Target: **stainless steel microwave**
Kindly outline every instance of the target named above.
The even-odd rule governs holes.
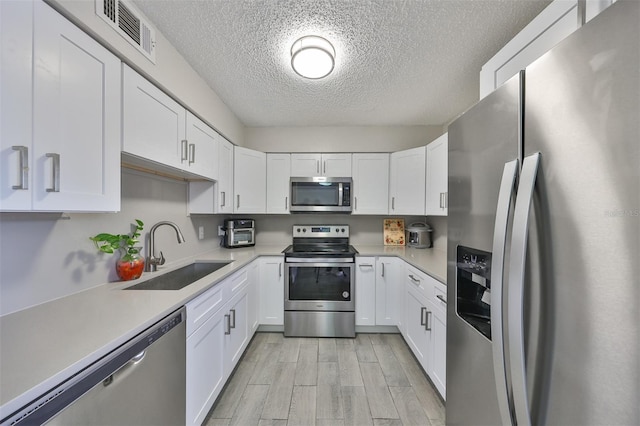
[[[290,177],[290,212],[329,212],[350,213],[352,210],[352,178],[325,177]]]

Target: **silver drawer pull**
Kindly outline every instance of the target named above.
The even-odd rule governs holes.
[[[235,309],[231,309],[230,312],[231,313],[230,328],[235,328],[236,326],[236,311]]]
[[[188,164],[192,164],[195,163],[195,159],[196,149],[195,144],[190,144],[188,149],[189,157]]]
[[[188,142],[186,139],[182,139],[184,140],[181,140],[181,161],[189,160],[188,159]]]
[[[24,146],[12,146],[12,150],[19,151],[20,156],[19,157],[20,183],[17,185],[12,186],[12,189],[17,190],[26,190],[29,188],[28,177],[28,173],[29,169],[28,164],[28,147]]]
[[[409,276],[409,277],[412,281],[413,282],[419,284],[420,282],[420,280],[416,278],[411,274],[407,276]]]
[[[226,326],[225,335],[230,335],[231,331],[231,328],[230,315],[226,314],[228,315],[224,315],[226,324],[225,324]]]
[[[441,301],[446,304],[447,302],[447,301],[444,296],[443,296],[439,294],[435,296]]]
[[[372,269],[373,265],[372,264],[368,264],[362,263],[358,265],[361,267],[371,267]]]
[[[426,317],[425,312],[426,314],[426,309],[425,307],[421,307],[420,323],[420,325],[425,326],[426,326]]]
[[[432,314],[432,312],[430,311],[426,311],[427,315],[426,320],[424,325],[426,331],[431,331],[431,322],[429,319],[431,318]]]
[[[53,186],[49,188],[46,188],[46,192],[60,192],[60,154],[56,153],[46,153],[45,156],[53,159],[52,168],[52,180]]]

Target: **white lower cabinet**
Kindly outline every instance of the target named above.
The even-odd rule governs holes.
[[[253,334],[251,312],[255,310],[251,305],[256,283],[251,281],[251,277],[255,277],[254,262],[216,285],[191,301],[187,303],[186,380],[186,425],[201,425],[238,361],[246,348]]]
[[[376,262],[376,284],[375,288],[376,296],[376,316],[375,321],[376,325],[393,325],[400,326],[398,313],[400,304],[402,299],[402,273],[404,270],[401,260],[396,257],[379,257]]]
[[[356,259],[355,288],[355,302],[356,326],[374,326],[376,322],[376,257],[358,257]]]
[[[258,293],[259,295],[259,320],[260,324],[269,325],[284,325],[284,258],[281,256],[267,256],[259,258],[260,266],[260,277]]]
[[[404,329],[401,328],[405,340],[442,397],[446,398],[446,286],[438,281],[407,264],[405,269],[404,314],[405,321]]]

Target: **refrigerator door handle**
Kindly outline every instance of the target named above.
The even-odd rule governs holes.
[[[505,163],[502,176],[498,197],[493,237],[491,283],[492,288],[491,295],[491,330],[494,374],[498,399],[498,403],[503,425],[513,425],[512,412],[512,407],[510,407],[507,382],[505,357],[503,317],[503,276],[509,214],[511,205],[513,199],[518,167],[518,159]]]
[[[525,364],[524,331],[524,289],[526,254],[530,213],[535,185],[540,162],[540,152],[527,156],[523,162],[514,214],[513,226],[509,265],[508,326],[509,347],[513,398],[517,425],[522,426],[531,426],[531,418],[528,401]]]

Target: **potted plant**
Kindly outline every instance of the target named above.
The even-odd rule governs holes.
[[[99,251],[106,253],[112,254],[116,252],[120,252],[121,256],[116,262],[116,272],[119,278],[124,281],[136,279],[140,277],[144,269],[144,258],[139,254],[141,247],[137,246],[139,237],[144,225],[141,220],[135,219],[136,224],[133,224],[133,231],[129,234],[116,234],[102,233],[90,238],[95,244]]]

